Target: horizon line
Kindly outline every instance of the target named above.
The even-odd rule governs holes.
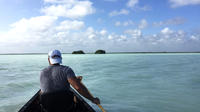
[[[189,51],[185,52],[179,51],[176,51],[172,52],[107,52],[104,54],[124,54],[122,53],[127,54],[134,53],[132,54],[137,53],[200,53],[200,51],[195,51],[187,52]],[[0,53],[0,55],[27,55],[27,54],[31,55],[44,54],[49,54],[47,53]],[[88,53],[84,53],[87,54],[96,54],[93,52],[86,52]],[[69,53],[64,52],[64,53],[61,54],[71,54],[73,53]]]

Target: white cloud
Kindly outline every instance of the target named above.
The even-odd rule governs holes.
[[[115,26],[125,26],[134,25],[134,22],[130,20],[128,20],[123,22],[117,21],[115,22]]]
[[[128,26],[129,24],[129,22],[127,21],[123,23],[123,26]]]
[[[134,25],[134,22],[130,20],[126,21],[124,21],[123,23],[123,27],[124,26]]]
[[[11,29],[7,32],[2,33],[0,37],[0,43],[5,43],[7,44],[12,43],[10,44],[19,43],[24,43],[37,41],[37,39],[43,38],[47,38],[45,37],[41,37],[43,36],[47,33],[48,33],[49,29],[53,26],[54,22],[58,19],[56,17],[46,16],[39,16],[37,17],[33,17],[29,19],[25,19],[25,18],[22,19],[17,22],[16,22],[11,25]]]
[[[19,32],[34,31],[43,31],[49,28],[54,22],[55,21],[57,20],[57,17],[47,16],[40,16],[36,17],[33,17],[29,19],[26,19],[24,18],[12,24],[11,25],[12,29],[13,28],[12,30],[17,30]]]
[[[163,34],[172,34],[174,32],[167,27],[161,30],[162,35]]]
[[[120,35],[118,41],[126,41],[127,39],[126,35]]]
[[[88,27],[86,30],[86,34],[85,32],[86,37],[88,37],[90,39],[94,39],[96,37],[96,33],[94,29],[92,27]]]
[[[144,19],[143,18],[140,22],[139,26],[138,27],[139,29],[143,29],[147,27],[148,24],[146,20]]]
[[[142,34],[141,30],[137,29],[129,29],[125,31],[125,33],[131,35],[132,38],[138,38],[142,36]]]
[[[88,27],[86,30],[86,35],[90,35],[95,33],[94,29],[92,27]]]
[[[112,40],[114,38],[112,37],[114,36],[110,35],[109,34],[108,39]]]
[[[72,20],[74,21],[68,20],[64,20],[66,21],[62,21],[59,26],[58,26],[55,28],[59,31],[75,30],[79,30],[84,27],[84,22],[82,21]]]
[[[173,25],[179,25],[184,24],[186,20],[185,19],[180,17],[176,17],[176,18],[169,19],[164,21],[155,22],[154,21],[153,26],[160,26]]]
[[[66,2],[62,0],[61,1],[55,0],[48,0],[45,2],[52,2],[50,3],[58,2],[62,2],[62,4],[55,4],[48,6],[47,6],[42,9],[41,8],[41,12],[45,13],[46,15],[53,16],[61,17],[74,18],[80,18],[93,13],[95,12],[95,9],[93,7],[91,2],[89,1],[83,1],[71,0]]]
[[[145,5],[143,6],[137,6],[136,5],[135,10],[140,11],[148,11],[152,9],[153,8],[149,5]]]
[[[138,12],[139,11],[148,11],[152,9],[150,5],[141,5],[143,6],[139,5],[139,0],[128,0],[128,3],[127,1],[126,6],[134,11]]]
[[[193,40],[198,41],[200,38],[199,38],[196,36],[192,35],[189,37]]]
[[[170,4],[171,2],[171,7],[176,8],[174,7],[179,7],[189,5],[196,5],[200,4],[200,0],[169,0]]]
[[[2,50],[0,50],[0,52],[20,52],[24,51],[35,52],[40,52],[44,51],[43,49],[47,50],[47,49],[55,47],[55,48],[59,48],[59,46],[72,46],[77,43],[80,42],[82,33],[82,28],[84,28],[84,23],[83,21],[71,20],[65,20],[58,24],[56,24],[57,20],[57,17],[47,16],[39,16],[37,17],[33,17],[29,19],[22,19],[19,21],[11,25],[11,29],[9,31],[0,33],[0,43],[1,47],[6,49],[6,51]],[[74,32],[74,30],[78,30],[78,32]]]
[[[133,7],[137,4],[138,4],[139,1],[137,0],[129,0],[126,5],[128,6],[126,7]]]
[[[107,31],[104,29],[100,31],[100,34],[103,36],[107,34]]]
[[[92,39],[96,37],[96,35],[94,34],[92,34],[87,37],[90,39]]]
[[[116,11],[116,10],[109,13],[109,16],[113,16],[124,15],[128,15],[129,13],[129,11],[125,9],[121,9],[120,11]]]
[[[188,41],[188,37],[187,33],[181,30],[175,31],[172,30],[167,27],[163,29],[162,29],[160,33],[160,34],[157,35],[157,42],[160,42],[164,44],[166,43],[169,44],[171,43],[176,44],[174,43],[179,44],[185,44],[186,41]]]

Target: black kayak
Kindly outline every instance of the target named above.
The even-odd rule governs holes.
[[[17,112],[45,112],[42,108],[42,107],[39,101],[39,95],[40,89],[25,105]],[[96,112],[81,96],[74,90],[72,88],[70,89],[76,98],[77,102],[76,100],[75,106],[73,110],[73,112]]]

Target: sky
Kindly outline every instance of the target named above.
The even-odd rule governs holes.
[[[86,52],[94,52],[98,49],[103,49],[109,52],[193,52],[200,51],[200,0],[0,0],[0,53],[46,53],[51,50],[56,49],[62,50],[60,52],[70,53],[75,50],[82,50]]]

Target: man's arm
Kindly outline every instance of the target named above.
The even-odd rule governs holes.
[[[81,76],[81,78],[71,77],[67,79],[69,80],[68,81],[72,86],[74,88],[83,96],[91,101],[96,104],[100,104],[100,100],[98,98],[94,98],[90,93],[86,87],[80,82],[82,78]]]

